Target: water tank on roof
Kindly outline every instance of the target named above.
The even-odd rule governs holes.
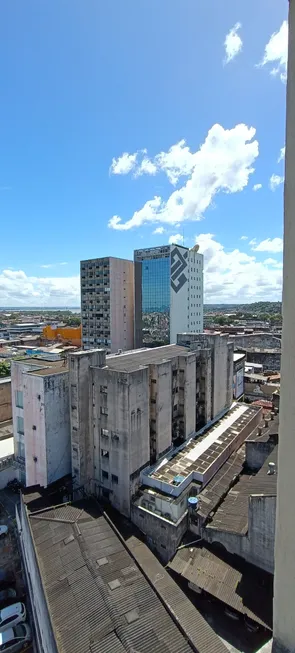
[[[188,506],[190,510],[196,511],[198,506],[198,498],[193,496],[192,496],[188,498]]]

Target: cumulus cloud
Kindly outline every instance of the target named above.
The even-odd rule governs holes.
[[[138,167],[135,169],[134,176],[137,177],[143,175],[143,174],[154,175],[157,173],[157,165],[152,160],[145,156],[142,160]]]
[[[79,276],[67,277],[41,277],[27,276],[23,270],[11,270],[7,269],[0,272],[0,306],[63,306],[67,305],[76,306],[80,304],[80,281]]]
[[[253,186],[253,191],[257,191],[261,189],[262,188],[262,184],[260,183],[256,184]]]
[[[168,242],[170,244],[179,244],[179,243],[183,244],[183,236],[180,234],[175,234],[171,236],[170,235]]]
[[[284,176],[281,176],[276,174],[272,174],[269,181],[269,186],[272,191],[275,191],[280,184],[284,183]]]
[[[183,141],[172,147],[168,153],[161,153],[156,157],[173,182],[182,175],[188,176],[187,180],[183,186],[173,191],[166,201],[161,196],[155,196],[147,201],[142,208],[136,211],[130,219],[123,223],[121,216],[114,215],[109,221],[108,227],[119,230],[126,230],[148,223],[162,223],[174,225],[186,221],[197,221],[202,219],[204,213],[212,203],[215,195],[222,191],[229,194],[241,191],[247,186],[250,176],[254,171],[253,165],[259,153],[258,140],[253,140],[257,130],[244,124],[238,124],[234,128],[226,130],[220,124],[215,124],[209,131],[205,141],[197,151],[192,153]],[[167,162],[167,154],[171,156]]]
[[[257,244],[255,243],[253,247],[252,246],[253,251],[262,251],[266,252],[279,253],[283,251],[283,239],[279,237],[272,238],[274,239],[268,238],[266,239]]]
[[[224,43],[226,55],[225,60],[226,64],[233,60],[242,49],[243,42],[238,32],[241,28],[241,23],[237,22],[234,26],[229,32],[226,36]]]
[[[288,41],[288,25],[287,20],[285,20],[278,31],[273,33],[265,47],[264,55],[262,61],[258,65],[261,67],[270,64],[271,66],[270,74],[274,76],[279,76],[282,82],[286,82],[287,76]]]
[[[275,259],[271,258],[268,258],[263,261],[263,262],[265,265],[269,265],[276,268],[282,269],[283,268],[283,264],[280,260],[280,262]]]
[[[248,236],[242,235],[240,239],[241,240],[248,240]]]
[[[164,227],[157,227],[152,233],[155,235],[159,234],[163,234],[165,231]]]
[[[268,266],[261,262],[257,261],[255,256],[246,254],[237,249],[228,252],[221,243],[216,240],[213,234],[205,233],[196,236],[196,241],[200,247],[200,251],[204,256],[204,281],[205,303],[230,303],[251,302],[261,300],[281,300],[282,271]]]
[[[119,157],[117,159],[113,158],[110,168],[110,173],[118,175],[123,175],[128,174],[131,170],[135,168],[137,157],[137,153],[131,154],[125,152]]]
[[[280,149],[280,154],[278,159],[278,163],[280,163],[280,161],[284,160],[285,156],[285,146]]]

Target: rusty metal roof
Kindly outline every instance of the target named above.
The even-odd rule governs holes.
[[[271,575],[261,571],[236,556],[229,554],[223,556],[219,553],[214,552],[208,548],[194,546],[180,549],[169,564],[169,568],[209,594],[217,598],[228,606],[247,616],[254,621],[270,629],[272,628],[272,579]]]
[[[58,650],[63,653],[126,653],[132,650],[141,653],[227,653],[222,642],[186,597],[145,544],[134,538],[127,546],[119,536],[109,520],[102,513],[96,502],[88,500],[54,506],[34,487],[30,493],[27,489],[23,498],[27,508],[36,553]]]
[[[269,496],[275,496],[277,492],[276,486],[277,484],[277,474],[268,475],[268,466],[269,462],[277,462],[277,447],[276,445],[259,471],[255,474],[244,473],[233,487],[229,491],[217,509],[212,519],[206,528],[211,528],[224,531],[233,532],[245,535],[248,530],[248,515],[249,497],[254,494],[259,494]]]

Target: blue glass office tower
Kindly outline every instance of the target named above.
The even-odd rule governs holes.
[[[137,250],[134,253],[135,295],[135,347],[165,345],[176,341],[176,332],[200,332],[203,328],[203,256],[198,253],[198,247],[191,249],[172,244],[159,247]]]

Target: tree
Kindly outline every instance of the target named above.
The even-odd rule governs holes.
[[[81,320],[80,316],[71,316],[65,318],[64,321],[67,326],[71,326],[76,327],[80,326],[81,322]]]
[[[0,378],[10,376],[10,365],[8,362],[2,361],[4,362],[0,362]]]

